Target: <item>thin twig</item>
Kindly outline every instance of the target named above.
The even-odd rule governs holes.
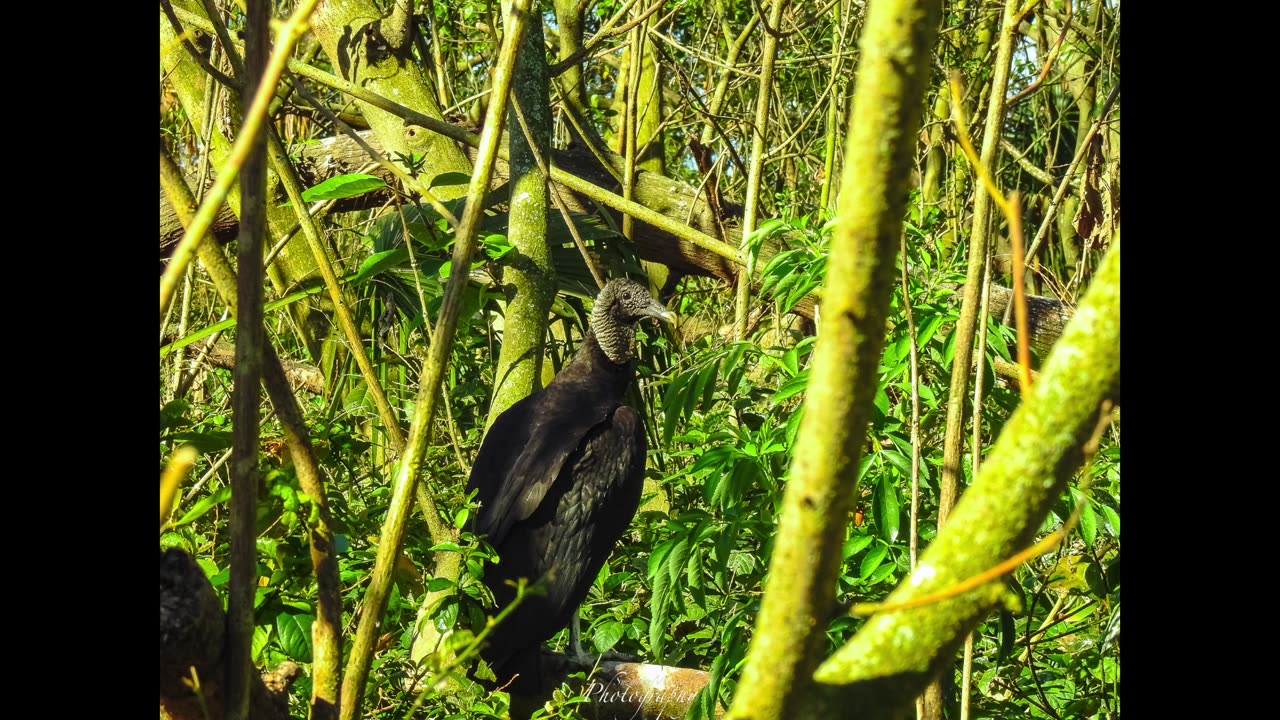
[[[910,428],[912,449],[911,494],[909,549],[911,567],[915,569],[918,559],[919,540],[918,525],[919,518],[921,449],[920,428],[920,385],[917,336],[910,296],[908,280],[908,256],[905,232],[901,238],[903,306],[908,325],[910,341],[911,395],[912,411]]]
[[[579,51],[549,67],[549,77],[554,78],[561,74],[574,65],[580,63],[595,51],[598,46],[606,39],[629,32],[636,25],[642,22],[663,7],[664,2],[658,2],[641,12],[639,16],[618,28],[613,28],[617,21],[626,15],[637,0],[628,0],[624,4]]]
[[[424,330],[429,344],[433,341],[428,308],[414,249],[409,225],[398,195],[393,195],[394,205],[401,221],[405,247],[412,271]],[[458,436],[458,432],[451,408],[448,383],[441,383],[442,398],[445,404],[445,415],[451,444],[460,466],[469,477],[470,466],[461,450]]]
[[[530,15],[530,0],[513,0],[493,81],[494,94],[489,105],[462,216],[456,232],[450,274],[428,360],[424,366],[408,441],[393,478],[391,500],[384,523],[369,587],[366,593],[362,613],[343,682],[341,717],[345,720],[353,720],[359,713],[380,626],[392,582],[392,571],[399,556],[399,548],[406,529],[410,497],[416,494],[421,499],[425,494],[425,488],[418,478],[426,453],[438,391],[449,361],[468,275],[466,271],[475,249],[475,233],[483,213],[485,192],[489,185],[506,109],[516,52]],[[428,518],[434,539],[439,536],[449,539],[453,535],[437,518]]]
[[[1025,271],[1026,267],[1023,255],[1023,240],[1021,222],[1020,194],[1015,192],[1011,198],[1011,213],[1008,218],[1010,226],[1010,239],[1012,243],[1014,300],[1016,308],[1018,364],[1020,371],[1020,388],[1023,400],[1027,398],[1032,383],[1030,353],[1028,311],[1025,282]]]
[[[1008,109],[1014,107],[1040,88],[1059,55],[1069,29],[1069,25],[1073,10],[1073,3],[1067,3],[1066,14],[1062,30],[1054,46],[1045,61],[1042,69],[1038,76],[1029,86],[1009,100],[1007,104]]]

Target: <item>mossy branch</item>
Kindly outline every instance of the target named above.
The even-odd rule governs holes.
[[[496,368],[494,389],[486,427],[514,403],[541,388],[544,340],[548,325],[548,318],[556,293],[555,269],[547,239],[548,197],[547,179],[535,157],[549,157],[551,148],[551,114],[548,102],[550,89],[541,22],[535,22],[527,29],[514,70],[512,97],[507,119],[510,166],[510,205],[508,239],[514,250],[507,255],[508,262],[503,279],[510,287],[503,325],[502,341]],[[527,132],[522,130],[517,108],[523,111]]]
[[[858,468],[875,390],[891,290],[896,277],[896,261],[931,50],[938,28],[941,3],[936,0],[878,0],[870,5],[861,45],[856,95],[849,125],[839,220],[832,242],[828,281],[823,293],[822,321],[805,407],[756,632],[729,717],[777,720],[804,717],[813,674],[827,640],[823,627],[831,613],[850,503],[856,494]]]

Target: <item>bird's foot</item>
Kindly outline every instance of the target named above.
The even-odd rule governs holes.
[[[590,667],[594,667],[600,656],[589,652],[582,646],[581,642],[574,642],[570,644],[568,653],[572,663],[577,666]]]

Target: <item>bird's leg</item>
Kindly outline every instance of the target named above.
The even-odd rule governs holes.
[[[581,643],[580,608],[575,610],[572,616],[570,626],[570,650],[574,657],[579,660],[584,660],[588,657]]]

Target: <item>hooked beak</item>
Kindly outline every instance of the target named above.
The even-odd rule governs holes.
[[[661,304],[657,300],[652,300],[650,304],[644,311],[645,315],[651,317],[673,324],[676,319],[676,315]]]

